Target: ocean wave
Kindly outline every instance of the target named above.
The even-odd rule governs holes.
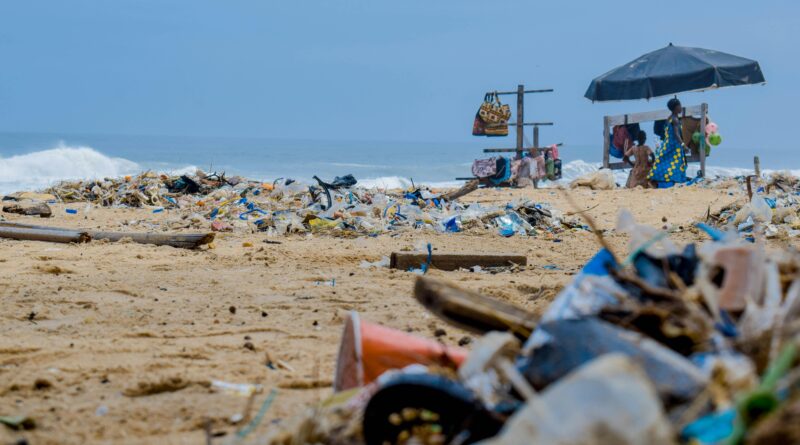
[[[61,144],[54,148],[5,158],[0,157],[0,194],[23,190],[33,190],[42,189],[62,180],[96,179],[136,174],[150,167],[127,159],[108,156],[90,147],[80,146],[68,146]],[[407,189],[415,185],[423,185],[435,188],[453,188],[462,186],[464,181],[415,180],[402,176],[385,176],[377,175],[370,177],[366,174],[367,178],[362,179],[357,175],[359,186],[367,188],[390,189]],[[562,165],[562,179],[554,182],[544,180],[540,185],[544,187],[564,185],[581,176],[601,169],[600,163],[575,160]],[[746,168],[708,166],[706,174],[708,178],[741,176],[753,173],[752,169]],[[172,175],[193,174],[197,168],[191,165],[181,168],[173,167],[164,171]],[[615,170],[614,176],[618,184],[625,184],[629,170]],[[698,164],[691,164],[687,173],[691,178],[697,174]],[[384,170],[384,166],[371,166],[359,164],[346,164],[352,166],[359,165],[365,168],[371,167],[375,170]],[[300,181],[312,184],[316,182],[309,178],[303,179],[301,174]],[[800,170],[788,170],[791,175],[800,176]],[[769,174],[775,171],[765,169],[762,173]],[[291,172],[287,172],[287,177],[291,177]]]
[[[72,147],[61,144],[55,148],[0,159],[0,192],[4,193],[21,190],[27,190],[45,188],[60,180],[94,179],[98,178],[122,176],[138,172],[141,168],[137,163],[126,159],[109,157],[89,147]]]

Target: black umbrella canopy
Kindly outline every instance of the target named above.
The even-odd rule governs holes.
[[[667,47],[646,54],[626,64],[616,68],[594,79],[587,90],[585,97],[593,101],[611,101],[645,99],[691,91],[699,91],[730,86],[754,84],[763,84],[765,80],[758,62],[737,56],[708,49],[674,46],[670,43]]]

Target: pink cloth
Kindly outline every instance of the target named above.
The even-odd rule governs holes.
[[[551,150],[551,154],[553,159],[559,159],[559,155],[558,146],[557,144],[554,144],[550,146]]]
[[[546,177],[546,163],[545,159],[543,155],[539,155],[534,158],[536,165],[536,172],[531,171],[531,177],[535,179],[540,179]]]

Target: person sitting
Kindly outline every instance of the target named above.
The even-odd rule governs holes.
[[[680,115],[682,108],[680,101],[676,98],[668,100],[667,106],[671,113],[666,125],[662,148],[656,154],[653,165],[648,175],[648,179],[656,182],[658,188],[668,188],[673,186],[677,183],[684,183],[687,181],[686,172],[686,155],[687,149],[683,142],[681,131],[681,124]]]
[[[633,158],[633,167],[629,174],[626,185],[627,188],[634,188],[638,186],[649,188],[651,184],[647,177],[652,165],[651,158],[653,155],[652,149],[645,144],[647,136],[645,131],[639,131],[637,135],[637,144],[626,149],[624,153],[627,159]]]

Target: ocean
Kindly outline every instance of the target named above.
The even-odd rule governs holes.
[[[464,142],[391,142],[292,140],[253,138],[52,134],[38,133],[0,133],[0,193],[44,188],[60,180],[116,177],[148,170],[163,172],[187,172],[197,168],[255,179],[271,181],[278,178],[291,178],[301,181],[311,181],[314,174],[325,180],[352,173],[363,186],[384,188],[407,187],[413,183],[434,186],[457,186],[462,184],[454,178],[469,176],[473,159],[487,157],[480,149],[488,147],[511,146],[513,138],[477,138]],[[571,144],[567,142],[560,150],[564,165],[562,183],[599,168],[601,157],[601,145]],[[724,144],[715,148],[709,161],[708,176],[728,176],[752,173],[752,150],[728,149]],[[793,159],[797,154],[772,153],[761,158],[764,170],[789,168],[784,159]],[[618,171],[616,175],[619,183],[624,183],[627,171]],[[697,170],[692,164],[690,174]]]

